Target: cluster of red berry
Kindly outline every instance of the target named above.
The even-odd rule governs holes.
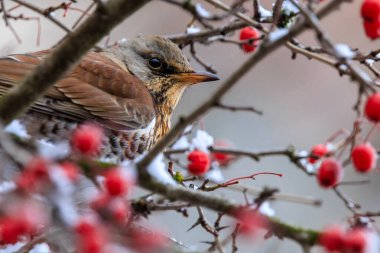
[[[365,32],[368,37],[372,39],[375,39],[380,37],[380,0],[364,0],[362,4],[361,11],[361,15],[364,21],[363,22]]]
[[[355,145],[351,152],[351,160],[353,165],[357,172],[363,173],[367,173],[375,168],[378,156],[376,151],[372,145],[368,142]],[[343,167],[340,161],[335,158],[331,157],[323,160],[319,166],[317,173],[317,179],[320,185],[325,188],[330,188],[336,186],[341,181],[343,174]],[[380,93],[375,93],[368,98],[365,105],[365,114],[367,119],[376,124],[380,121]],[[323,144],[320,144],[313,147],[310,155],[309,162],[314,163],[321,158],[328,155],[328,150],[327,146]]]
[[[353,252],[362,253],[366,252],[366,249],[370,247],[371,241],[371,232],[361,228],[356,228],[345,233],[342,228],[338,226],[332,226],[323,230],[319,238],[320,244],[329,252]]]
[[[26,237],[32,237],[42,233],[51,222],[47,212],[48,208],[38,201],[30,199],[30,193],[47,196],[59,187],[56,181],[62,181],[62,176],[65,176],[68,182],[77,183],[80,176],[80,168],[73,162],[66,161],[57,163],[41,157],[35,157],[23,168],[21,173],[14,180],[16,184],[15,196],[10,204],[0,201],[2,205],[2,213],[0,219],[0,244],[7,244],[15,243]],[[108,168],[103,174],[103,179],[101,183],[101,190],[93,200],[89,203],[90,215],[76,217],[72,224],[67,224],[77,236],[77,252],[84,253],[97,253],[104,252],[106,246],[110,244],[109,227],[100,217],[106,218],[108,222],[119,229],[129,222],[131,215],[131,209],[125,197],[133,186],[133,182],[121,168]],[[79,159],[88,160],[91,156],[98,155],[104,138],[102,129],[96,125],[90,124],[83,124],[72,133],[70,141],[73,159],[79,155]],[[126,233],[125,243],[139,252],[153,252],[158,248],[164,247],[166,241],[165,237],[158,233],[130,229]]]

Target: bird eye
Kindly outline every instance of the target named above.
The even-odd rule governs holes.
[[[157,70],[161,68],[162,67],[162,63],[161,59],[160,59],[156,57],[151,57],[150,59],[149,57],[148,63],[151,68]]]

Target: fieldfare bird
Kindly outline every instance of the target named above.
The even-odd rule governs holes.
[[[195,83],[219,80],[216,75],[206,72],[195,72],[180,49],[172,42],[162,37],[156,36],[140,37],[123,41],[103,50],[89,53],[75,66],[73,70],[52,86],[41,99],[36,102],[22,119],[28,131],[32,136],[48,138],[52,140],[58,140],[65,137],[78,123],[91,121],[101,125],[106,131],[107,138],[105,142],[104,155],[111,155],[123,159],[132,159],[147,150],[170,130],[170,119],[173,111],[186,88]],[[0,59],[0,94],[4,94],[11,88],[18,83],[40,63],[49,54],[48,50],[27,54],[15,54]]]

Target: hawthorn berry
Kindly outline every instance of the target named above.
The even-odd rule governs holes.
[[[325,144],[320,144],[313,146],[311,151],[310,153],[310,157],[308,159],[309,163],[315,164],[314,163],[317,161],[322,157],[327,154],[329,150]]]
[[[167,246],[168,241],[166,237],[161,233],[153,230],[145,231],[147,230],[135,229],[131,229],[128,238],[129,242],[130,240],[131,246],[137,251],[135,252],[146,253],[150,253],[161,252],[163,248]]]
[[[340,252],[343,250],[344,246],[344,233],[342,229],[340,227],[336,226],[332,226],[327,228],[322,231],[319,237],[319,241],[322,246],[329,252]]]
[[[45,182],[48,182],[49,178],[48,169],[49,171],[49,161],[45,160],[44,158],[38,157],[34,157],[24,166],[23,170],[17,177],[15,181],[18,188],[23,191],[34,191],[40,188],[39,186]]]
[[[130,183],[126,178],[125,174],[123,173],[121,169],[117,168],[107,170],[104,174],[104,184],[105,188],[109,194],[109,195],[114,196],[118,196],[123,195],[127,193],[130,187]]]
[[[208,154],[204,152],[197,150],[195,150],[188,154],[187,158],[189,162],[188,167],[189,172],[195,175],[202,175],[206,173],[209,170],[210,166],[210,159]]]
[[[254,52],[258,45],[258,41],[257,40],[260,36],[260,32],[254,28],[252,27],[246,27],[240,30],[240,39],[241,41],[253,39],[253,41],[249,43],[245,43],[241,45],[242,50],[246,53],[249,53]]]
[[[380,21],[380,1],[378,0],[364,0],[361,7],[361,15],[364,20],[364,22],[371,23],[378,23],[376,22]]]
[[[347,233],[345,237],[344,244],[345,252],[356,253],[365,253],[365,250],[367,246],[367,239],[366,232],[362,229],[353,229]]]
[[[376,165],[377,158],[377,154],[376,151],[371,144],[367,143],[363,143],[365,144],[360,144],[354,147],[351,154],[351,159],[355,168],[358,172],[368,172],[373,169]]]
[[[68,179],[72,182],[76,182],[79,178],[79,172],[80,170],[74,163],[70,162],[64,162],[60,164],[60,168]]]
[[[98,153],[101,147],[103,137],[104,137],[102,129],[98,126],[94,124],[88,123],[87,123],[80,126],[76,129],[74,131],[71,136],[71,144],[73,149],[79,151],[81,154],[86,155],[94,155]]]
[[[234,215],[239,223],[239,227],[238,232],[243,235],[249,235],[253,236],[257,233],[258,229],[262,228],[267,226],[267,223],[264,217],[257,210],[253,210],[244,208],[239,210],[238,210],[236,214]]]
[[[367,37],[369,37],[371,39],[375,39],[380,37],[380,21],[376,22],[364,22],[364,29]]]
[[[20,240],[18,238],[27,232],[27,224],[23,221],[22,220],[11,217],[5,217],[0,220],[0,239],[2,243],[7,244],[13,244]]]
[[[378,92],[368,97],[368,98],[365,105],[365,114],[367,118],[371,121],[375,122],[375,123],[380,121],[380,93]]]
[[[337,160],[333,158],[330,158],[323,160],[317,172],[317,179],[320,186],[324,188],[331,188],[337,185],[341,180],[343,176],[343,168],[340,162]]]
[[[78,253],[100,253],[107,240],[106,239],[105,235],[101,229],[100,225],[93,221],[88,220],[84,219],[80,219],[74,227],[75,232],[78,234]]]
[[[228,166],[230,163],[235,157],[236,156],[227,153],[223,153],[213,152],[211,155],[212,160],[216,161],[218,162],[220,166]],[[228,148],[232,147],[233,145],[227,141],[223,140],[218,140],[214,142],[214,145],[215,147]]]

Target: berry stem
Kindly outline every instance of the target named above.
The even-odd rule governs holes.
[[[375,123],[374,123],[372,127],[369,131],[367,135],[364,140],[364,143],[368,142],[368,140],[369,140],[371,136],[379,125],[379,123],[377,122]]]
[[[230,180],[229,180],[221,185],[222,187],[226,187],[233,184],[238,184],[239,182],[239,180],[246,179],[255,179],[256,176],[261,175],[273,175],[277,176],[282,177],[282,174],[278,173],[266,172],[258,172],[260,173],[255,173],[251,175],[247,176],[240,177],[234,178]]]

